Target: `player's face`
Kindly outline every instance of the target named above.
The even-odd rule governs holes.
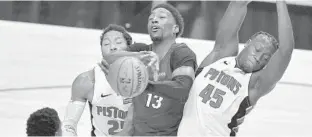
[[[127,44],[126,40],[121,32],[112,30],[104,34],[102,43],[101,48],[103,57],[108,54],[111,53],[122,50],[126,50],[127,48]]]
[[[271,57],[274,53],[276,50],[276,49],[271,43],[266,41],[262,38],[257,36],[251,40],[249,40],[246,44],[246,46],[241,52],[238,56],[238,64],[242,70],[248,73],[254,72],[260,70],[266,66],[266,65],[269,61]]]
[[[177,33],[178,29],[178,27],[172,14],[167,9],[163,8],[155,8],[151,13],[151,14],[148,19],[148,33],[149,33],[152,40],[153,41],[159,41],[164,39],[165,38],[175,38],[175,33]]]

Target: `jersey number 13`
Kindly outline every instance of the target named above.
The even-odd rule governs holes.
[[[153,107],[153,108],[157,109],[161,107],[163,98],[160,96],[154,95],[150,93],[146,94],[148,95],[147,98],[146,105],[144,106],[149,107]]]

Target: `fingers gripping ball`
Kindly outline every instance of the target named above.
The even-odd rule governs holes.
[[[133,97],[137,96],[143,92],[147,86],[148,82],[148,78],[149,78],[147,69],[145,65],[138,59],[134,57],[125,57],[118,59],[110,65],[108,77],[108,81],[114,91],[124,97]]]

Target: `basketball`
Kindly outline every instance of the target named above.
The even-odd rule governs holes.
[[[123,57],[113,62],[110,66],[108,76],[108,82],[111,86],[113,90],[119,94],[124,97],[129,97],[131,98],[137,96],[143,92],[147,86],[148,82],[148,78],[149,78],[147,69],[143,62],[136,58],[132,57]]]

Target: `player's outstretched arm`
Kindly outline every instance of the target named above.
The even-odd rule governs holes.
[[[133,112],[134,114],[133,107],[133,103],[128,109],[127,117],[126,117],[124,125],[122,131],[114,135],[117,136],[132,136],[133,134],[133,128],[134,130],[133,123]]]
[[[138,58],[146,53],[139,52],[141,51],[147,51],[149,47],[148,45],[141,43],[135,43],[133,44],[128,46],[128,47],[127,51],[119,51],[109,54],[105,55],[105,61],[109,64],[111,64],[118,59],[118,58],[127,56],[138,57]]]
[[[254,74],[251,78],[256,80],[254,81],[256,81],[253,88],[258,91],[252,95],[255,99],[253,100],[257,100],[261,97],[269,92],[274,88],[276,84],[282,77],[288,66],[291,59],[292,54],[294,47],[294,38],[292,26],[288,11],[287,6],[285,1],[277,1],[276,5],[277,7],[278,19],[278,37],[280,42],[279,46],[280,45],[278,49],[271,58],[266,67],[262,70]]]
[[[238,53],[238,45],[239,43],[238,34],[245,17],[247,13],[247,6],[250,1],[231,1],[224,15],[220,21],[218,27],[216,37],[216,41],[213,49],[209,54],[202,62],[198,68],[202,68],[209,65],[222,58],[230,56],[236,56]]]
[[[139,52],[120,51],[117,51],[117,52],[109,54],[106,55],[105,60],[108,64],[111,64],[119,58],[129,56],[134,57],[138,57],[143,54]]]
[[[77,76],[72,85],[72,88],[71,99],[67,105],[64,119],[62,123],[62,135],[65,136],[77,136],[77,125],[84,110],[87,99],[88,94],[93,88],[94,83],[93,85],[92,79],[93,71],[89,71],[83,73],[78,76]]]

